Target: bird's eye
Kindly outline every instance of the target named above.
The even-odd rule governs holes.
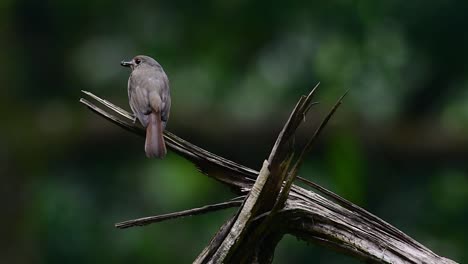
[[[135,62],[137,65],[141,63],[141,60],[139,59],[135,59]]]

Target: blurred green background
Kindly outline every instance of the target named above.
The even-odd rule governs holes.
[[[208,150],[256,169],[268,155],[276,136],[300,95],[308,92],[318,81],[322,82],[317,97],[321,104],[313,108],[297,139],[299,146],[337,98],[348,88],[351,92],[302,168],[301,175],[317,182],[383,218],[439,254],[463,263],[468,262],[468,97],[468,1],[405,1],[401,0],[359,1],[343,0],[317,1],[112,1],[108,0],[34,1],[0,0],[0,76],[1,84],[0,174],[1,224],[0,255],[3,263],[190,263],[234,210],[176,220],[141,228],[118,230],[113,227],[115,222],[190,208],[233,197],[227,188],[202,175],[189,163],[172,153],[162,161],[145,159],[143,140],[103,120],[79,104],[80,90],[88,90],[129,110],[126,87],[129,72],[118,63],[140,53],[153,56],[162,64],[170,78],[173,104],[168,130]],[[358,263],[353,259],[286,236],[278,246],[274,263]]]

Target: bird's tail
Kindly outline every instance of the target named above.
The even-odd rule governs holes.
[[[166,154],[166,149],[164,140],[163,135],[163,130],[160,112],[152,112],[149,117],[149,121],[146,130],[145,152],[147,157],[150,158],[156,157],[162,159]]]

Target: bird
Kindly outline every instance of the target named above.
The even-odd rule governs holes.
[[[169,117],[171,104],[171,100],[169,84],[169,80],[161,65],[154,59],[145,55],[139,55],[128,61],[121,61],[121,65],[131,69],[131,73],[128,82],[128,91],[129,105],[135,116],[146,130],[145,153],[148,158],[164,158],[167,152],[164,140],[163,133],[166,127]]]

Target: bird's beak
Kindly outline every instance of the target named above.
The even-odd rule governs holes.
[[[133,61],[121,61],[121,65],[125,67],[131,67],[133,65]]]

